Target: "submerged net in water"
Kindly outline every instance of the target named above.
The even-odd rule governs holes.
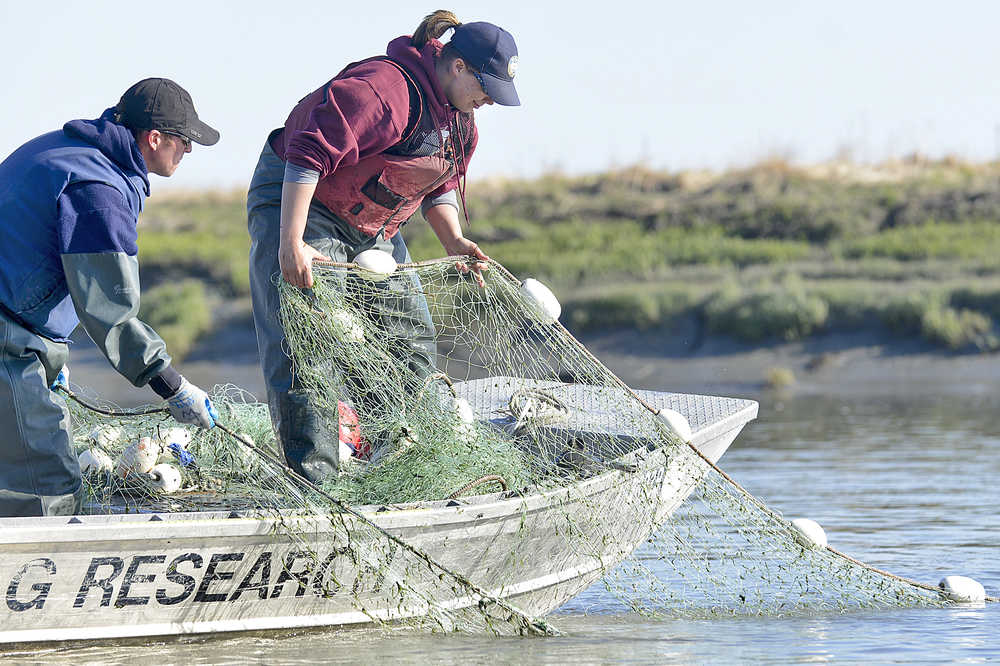
[[[610,591],[632,610],[653,617],[707,617],[723,615],[778,615],[871,608],[937,606],[946,603],[937,589],[883,572],[816,543],[689,448],[679,451],[675,463],[700,480],[683,505],[627,560],[603,581]]]
[[[340,473],[319,489],[306,486],[263,458],[279,457],[266,409],[230,387],[213,396],[223,424],[247,437],[253,448],[222,432],[172,428],[161,414],[113,419],[75,412],[80,449],[103,449],[111,461],[123,459],[144,433],[157,441],[159,462],[180,470],[180,487],[165,493],[147,474],[124,474],[112,468],[87,475],[91,511],[185,511],[224,508],[274,521],[276,535],[299,544],[313,560],[307,585],[316,594],[339,594],[373,621],[413,616],[432,627],[501,633],[530,631],[530,617],[552,610],[600,578],[633,610],[652,615],[751,614],[943,603],[936,593],[809,544],[782,518],[742,490],[677,435],[658,414],[664,409],[685,413],[695,431],[695,444],[734,437],[749,401],[632,391],[586,351],[556,320],[544,293],[520,283],[498,265],[483,273],[484,288],[457,269],[454,258],[401,267],[390,275],[374,275],[351,265],[315,266],[313,290],[298,290],[282,283],[282,315],[298,387],[324,418],[327,435],[341,449]],[[100,434],[111,426],[121,429],[116,438]],[[329,543],[342,555],[334,566]]]

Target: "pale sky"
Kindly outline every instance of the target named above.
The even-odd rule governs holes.
[[[523,107],[486,107],[477,114],[482,139],[470,169],[470,182],[493,176],[533,177],[554,169],[575,174],[640,163],[662,170],[724,169],[778,156],[799,163],[816,163],[846,152],[859,162],[871,162],[918,152],[934,157],[953,155],[979,162],[1000,156],[1000,3],[987,1],[690,2],[493,1],[440,3],[464,21],[487,20],[509,29],[518,43],[520,65],[516,80]],[[282,123],[295,102],[336,74],[347,62],[382,53],[389,39],[412,32],[423,16],[439,6],[392,0],[369,2],[228,2],[175,0],[168,2],[0,0],[0,95],[0,159],[29,138],[59,127],[70,118],[95,117],[135,81],[152,75],[173,78],[191,92],[200,116],[222,132],[222,141],[212,148],[196,147],[172,179],[153,178],[153,189],[245,188],[267,132]]]

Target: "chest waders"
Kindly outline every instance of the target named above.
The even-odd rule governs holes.
[[[31,332],[5,313],[0,312],[0,428],[5,434],[0,447],[0,517],[71,515],[80,512],[83,493],[78,462],[69,433],[69,414],[63,398],[49,389],[68,357],[67,344],[52,341]]]
[[[399,229],[419,207],[424,197],[454,175],[456,164],[453,133],[446,139],[437,118],[412,75],[399,63],[380,57],[403,73],[410,92],[410,120],[403,140],[383,153],[360,160],[358,164],[340,169],[321,180],[309,208],[303,241],[337,262],[351,262],[362,251],[373,248],[391,253],[398,264],[411,261]],[[248,228],[251,236],[250,281],[255,326],[272,422],[287,462],[294,470],[317,484],[339,471],[339,445],[337,414],[325,415],[313,407],[306,392],[298,385],[284,343],[284,332],[278,315],[280,302],[276,285],[281,278],[278,258],[281,194],[285,163],[270,146],[276,131],[267,139],[248,191]],[[378,285],[382,292],[372,299],[370,283],[366,285],[367,301],[383,335],[386,348],[393,349],[413,371],[414,377],[422,378],[434,372],[436,351],[434,326],[419,284],[402,284],[418,278],[398,274]],[[347,296],[358,293],[358,285],[345,277],[341,288]],[[374,405],[355,405],[362,418]],[[460,131],[464,142],[472,133]]]

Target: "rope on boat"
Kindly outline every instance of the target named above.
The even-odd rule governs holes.
[[[523,429],[530,423],[534,425],[542,425],[562,422],[568,418],[569,412],[568,407],[560,400],[544,390],[532,389],[519,389],[512,394],[509,403],[509,412],[516,420],[512,430],[516,433]]]
[[[477,486],[481,484],[495,481],[499,483],[503,492],[507,491],[509,487],[505,479],[499,475],[486,475],[467,484],[447,497],[446,499],[455,499]]]
[[[85,401],[63,384],[56,384],[54,388],[63,392],[69,397],[85,408],[99,414],[116,418],[131,417],[149,415],[160,413],[169,414],[169,409],[165,407],[157,408],[150,408],[132,411],[124,410],[114,410],[102,408]]]
[[[400,546],[424,561],[430,566],[443,572],[480,597],[480,606],[487,602],[491,603],[521,619],[526,629],[536,635],[550,636],[559,634],[552,626],[540,619],[534,619],[505,601],[487,592],[462,574],[451,569],[438,562],[427,553],[381,527],[371,519],[328,493],[312,482],[294,471],[281,461],[242,438],[217,421],[215,426],[295,482],[304,486],[330,502],[342,512],[352,516],[377,532],[385,538]],[[153,408],[143,411],[130,412],[126,410],[108,410],[90,404],[62,385],[57,385],[57,389],[61,390],[84,408],[107,416],[122,417],[160,413],[169,413],[168,408]]]

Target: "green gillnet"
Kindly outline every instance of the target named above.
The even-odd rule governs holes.
[[[804,547],[787,521],[720,475],[653,419],[650,409],[558,325],[549,325],[515,280],[501,269],[485,272],[485,289],[460,276],[448,260],[407,267],[381,282],[366,279],[344,265],[316,269],[314,289],[303,291],[282,284],[282,314],[298,379],[326,413],[346,402],[357,408],[362,430],[375,453],[370,462],[351,465],[337,481],[337,495],[353,501],[386,503],[440,500],[477,475],[504,475],[512,488],[525,493],[567,488],[582,492],[587,479],[615,470],[642,469],[649,477],[644,484],[634,478],[589,497],[568,492],[564,512],[556,519],[547,517],[558,543],[550,555],[567,563],[586,555],[600,560],[605,583],[634,610],[652,615],[755,614],[944,603],[937,593],[884,574],[825,550]],[[676,485],[681,502],[675,519],[650,509],[660,503],[663,484]],[[475,430],[463,430],[453,403],[459,394],[475,405]],[[420,323],[420,305],[410,299],[423,292],[431,326]],[[651,451],[663,456],[667,471],[641,463]],[[607,502],[620,506],[617,520],[608,521]],[[422,332],[428,343],[414,344],[414,331]],[[633,558],[631,553],[652,531],[653,535]]]
[[[736,399],[634,391],[619,380],[541,308],[531,293],[498,264],[483,273],[485,287],[478,286],[449,259],[407,265],[380,279],[349,264],[313,265],[314,287],[304,291],[280,282],[281,313],[296,383],[319,415],[324,437],[340,449],[339,472],[318,490],[295,479],[281,466],[266,407],[233,387],[217,389],[213,396],[222,424],[254,444],[252,448],[221,431],[178,428],[161,413],[109,418],[73,408],[78,450],[102,450],[110,461],[120,461],[143,436],[156,443],[157,462],[178,468],[181,487],[165,492],[149,473],[123,474],[115,467],[85,475],[92,513],[212,511],[260,519],[265,538],[291,547],[281,575],[295,577],[303,594],[349,599],[350,606],[372,621],[408,622],[422,628],[506,634],[539,633],[531,617],[553,609],[600,580],[631,610],[653,617],[790,613],[943,604],[937,593],[826,550],[804,546],[786,520],[742,489],[678,438],[655,414],[664,407],[686,413],[695,432],[735,435],[745,421],[722,427],[753,403]],[[180,436],[186,457],[169,445]],[[238,570],[233,576],[265,576],[262,572]],[[115,438],[100,433],[117,427]]]
[[[519,284],[497,270],[487,273],[487,287],[482,289],[458,274],[452,261],[442,261],[399,272],[382,282],[371,281],[346,268],[316,268],[314,287],[306,292],[281,284],[282,317],[298,380],[322,414],[337,414],[345,403],[356,410],[366,445],[371,449],[370,462],[351,464],[329,490],[346,501],[366,503],[394,503],[444,499],[480,477],[499,476],[509,488],[542,487],[565,484],[580,464],[603,467],[599,458],[569,460],[571,433],[547,427],[567,418],[559,393],[566,391],[564,379],[592,387],[591,406],[618,409],[622,427],[631,422],[654,440],[668,441],[667,432],[658,432],[650,413],[629,398],[615,377],[573,340],[564,328],[545,324],[519,290]],[[464,419],[472,400],[496,408],[488,420]],[[608,445],[611,452],[624,453],[617,432],[588,434]],[[456,393],[455,382],[481,381],[470,395]],[[523,387],[504,380],[491,387],[486,379],[516,377]],[[532,391],[533,382],[557,383],[544,391]]]
[[[238,428],[239,441],[219,428],[206,431],[173,423],[158,407],[123,409],[81,392],[81,387],[74,386],[74,396],[83,401],[68,401],[74,426],[74,440],[83,463],[103,454],[109,464],[84,470],[85,514],[143,513],[157,515],[197,511],[202,520],[257,519],[262,528],[261,557],[268,556],[277,547],[287,551],[283,566],[277,571],[251,569],[239,575],[260,582],[253,594],[263,601],[269,585],[295,584],[317,597],[349,597],[350,605],[374,624],[389,620],[421,630],[452,631],[506,635],[546,634],[555,631],[542,620],[531,618],[425,554],[375,525],[371,520],[295,480],[276,459],[277,447],[266,406],[234,386],[217,387],[211,396],[222,423]],[[134,449],[139,442],[157,452],[152,473],[135,469]],[[175,489],[164,489],[155,472],[161,464],[176,468],[181,484]],[[93,407],[116,414],[109,416],[96,412]],[[170,446],[182,444],[183,454]]]
[[[165,413],[141,414],[151,408],[123,409],[88,398],[87,402],[119,414],[113,417],[106,416],[69,401],[77,450],[90,456],[81,460],[81,464],[92,463],[85,471],[86,506],[91,513],[115,512],[190,511],[235,508],[265,508],[297,507],[303,505],[302,492],[278,470],[218,428],[208,431],[179,425]],[[222,422],[238,424],[239,436],[272,455],[278,455],[267,406],[260,404],[249,394],[232,385],[215,388],[211,398]]]
[[[804,540],[781,515],[750,497],[692,452],[680,452],[674,464],[688,466],[692,475],[702,478],[689,498],[628,561],[604,579],[605,586],[634,611],[653,617],[714,617],[722,615],[776,615],[900,607],[940,606],[947,604],[938,592],[883,573]]]

